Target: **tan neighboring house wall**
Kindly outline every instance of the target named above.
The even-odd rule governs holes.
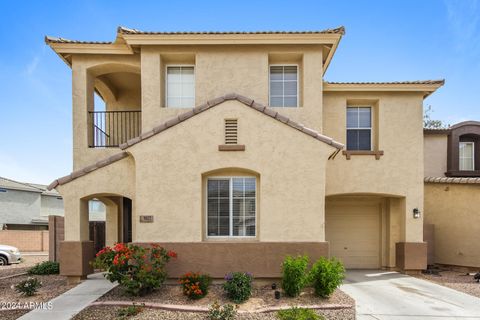
[[[180,33],[175,34],[147,33],[119,27],[116,41],[112,43],[79,42],[62,39],[47,38],[47,42],[72,69],[73,89],[74,172],[51,183],[64,195],[66,212],[64,251],[71,251],[63,260],[67,263],[75,250],[83,260],[64,269],[63,275],[83,276],[90,271],[85,266],[93,253],[88,238],[87,199],[98,198],[107,205],[107,244],[125,240],[129,208],[124,199],[132,200],[132,241],[139,243],[156,242],[177,250],[180,258],[172,267],[173,277],[192,268],[192,261],[197,261],[202,270],[220,277],[236,265],[265,277],[279,276],[278,266],[285,254],[308,253],[313,257],[332,255],[343,240],[335,234],[327,240],[329,224],[337,223],[339,233],[347,233],[338,222],[349,214],[368,215],[378,237],[371,237],[368,247],[373,248],[369,259],[351,259],[361,248],[346,248],[362,239],[363,233],[348,238],[343,255],[352,264],[347,267],[390,268],[420,270],[426,266],[426,246],[423,240],[423,218],[413,219],[413,209],[423,210],[423,169],[422,100],[442,85],[444,81],[423,81],[384,83],[328,83],[323,77],[343,33],[343,28],[316,33]],[[206,178],[216,176],[252,176],[256,182],[256,233],[254,238],[210,238],[206,236]],[[103,97],[107,111],[141,110],[141,136],[129,140],[118,148],[89,148],[88,111],[94,111],[93,94],[95,90]],[[195,108],[174,109],[165,107],[165,77],[167,65],[195,65]],[[269,65],[297,65],[299,87],[297,108],[269,108]],[[373,112],[373,150],[367,153],[346,151],[346,108],[350,105],[369,105]],[[238,144],[225,146],[225,119],[236,119],[238,123]],[[363,232],[369,231],[367,225],[358,227]],[[364,211],[354,209],[359,205],[364,206]],[[154,221],[142,222],[145,216]]]
[[[458,148],[458,143],[452,142],[452,136],[467,135],[469,140],[473,137],[480,138],[478,134],[480,130],[480,123],[473,121],[466,121],[452,126],[447,129],[425,129],[424,134],[425,173],[424,222],[428,225],[433,225],[434,233],[434,262],[440,264],[476,268],[480,267],[480,254],[476,246],[480,241],[480,235],[478,228],[480,221],[479,201],[480,191],[480,181],[478,171],[460,171],[458,167],[448,167],[448,157],[459,156],[452,154],[454,148]],[[478,150],[474,150],[474,155],[478,156]],[[474,168],[478,170],[476,163]],[[456,133],[457,129],[461,133]]]
[[[424,165],[425,169],[425,177],[444,177],[447,170],[447,149],[448,139],[446,134],[426,134],[424,137],[424,155],[425,161]]]

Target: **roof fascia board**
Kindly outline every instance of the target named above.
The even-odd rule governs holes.
[[[369,91],[392,92],[423,92],[425,95],[425,97],[429,95],[435,91],[443,85],[441,84],[334,84],[324,83],[323,91],[332,92],[362,92]]]
[[[49,43],[50,47],[59,54],[115,54],[133,54],[133,50],[128,46],[124,44],[99,44],[65,43]]]
[[[121,35],[129,45],[206,45],[233,44],[235,45],[250,44],[330,44],[335,45],[342,36],[338,34],[246,34],[241,34],[237,35],[233,34],[223,35],[215,34],[211,35],[207,34],[196,35],[182,34],[175,35],[155,34],[123,34]]]

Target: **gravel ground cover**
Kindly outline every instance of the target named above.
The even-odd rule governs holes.
[[[28,297],[21,295],[10,287],[28,278],[27,274],[7,279],[0,281],[0,309],[4,309],[6,308],[11,309],[12,307],[17,308],[27,303],[35,302],[39,303],[40,302],[46,303],[53,298],[61,294],[75,286],[73,285],[68,285],[66,277],[57,275],[35,276],[37,278],[42,282],[42,286],[34,296]],[[14,320],[15,319],[14,315],[20,310],[2,310],[0,314],[0,319],[10,319],[11,316]]]
[[[449,271],[440,271],[438,275],[422,274],[415,276],[421,279],[425,279],[439,284],[480,298],[480,284],[473,280],[473,276],[469,275],[467,276],[465,272]]]
[[[135,316],[127,319],[132,320],[162,320],[166,319],[173,320],[182,320],[186,319],[197,320],[206,320],[206,313],[176,312],[144,308],[142,312]],[[93,306],[84,310],[75,316],[73,320],[113,319],[117,319],[117,313],[120,308],[118,307],[104,306]],[[334,310],[321,310],[317,311],[319,314],[324,315],[327,320],[355,320],[355,312],[353,308],[352,309]],[[274,311],[270,313],[262,313],[238,314],[236,320],[278,320]]]
[[[12,320],[17,319],[28,312],[28,310],[3,310],[5,311],[0,311],[0,319],[5,320]]]
[[[134,297],[126,296],[120,287],[116,287],[99,299],[98,301],[121,301],[144,302],[156,302],[166,304],[176,304],[198,306],[207,306],[216,301],[221,304],[230,303],[223,290],[221,284],[214,284],[209,287],[209,291],[206,297],[198,300],[191,300],[184,296],[180,285],[166,284],[161,288],[148,295],[141,297]],[[328,299],[324,299],[314,296],[313,292],[313,288],[306,288],[299,297],[291,298],[283,296],[278,300],[274,298],[274,290],[271,289],[270,284],[253,284],[252,296],[248,301],[240,305],[240,310],[245,310],[250,311],[266,307],[279,306],[302,305],[316,305],[337,304],[354,306],[354,300],[337,288],[334,294]]]
[[[17,264],[13,264],[6,266],[1,266],[0,269],[0,278],[2,278],[8,276],[26,272],[29,268],[37,264],[38,263],[48,260],[48,255],[30,255],[26,256],[23,256],[22,260],[23,261]]]

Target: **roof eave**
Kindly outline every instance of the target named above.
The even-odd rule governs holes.
[[[427,97],[434,92],[444,84],[443,82],[432,84],[385,84],[381,83],[375,84],[366,84],[360,83],[356,84],[342,83],[331,83],[325,82],[323,88],[324,91],[329,92],[423,92],[423,98]]]

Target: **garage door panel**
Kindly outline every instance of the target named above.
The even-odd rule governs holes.
[[[378,268],[380,265],[380,213],[379,206],[375,205],[353,205],[349,206],[343,205],[335,206],[331,205],[327,206],[326,217],[326,239],[330,244],[330,255],[337,258],[342,261],[347,268]]]

